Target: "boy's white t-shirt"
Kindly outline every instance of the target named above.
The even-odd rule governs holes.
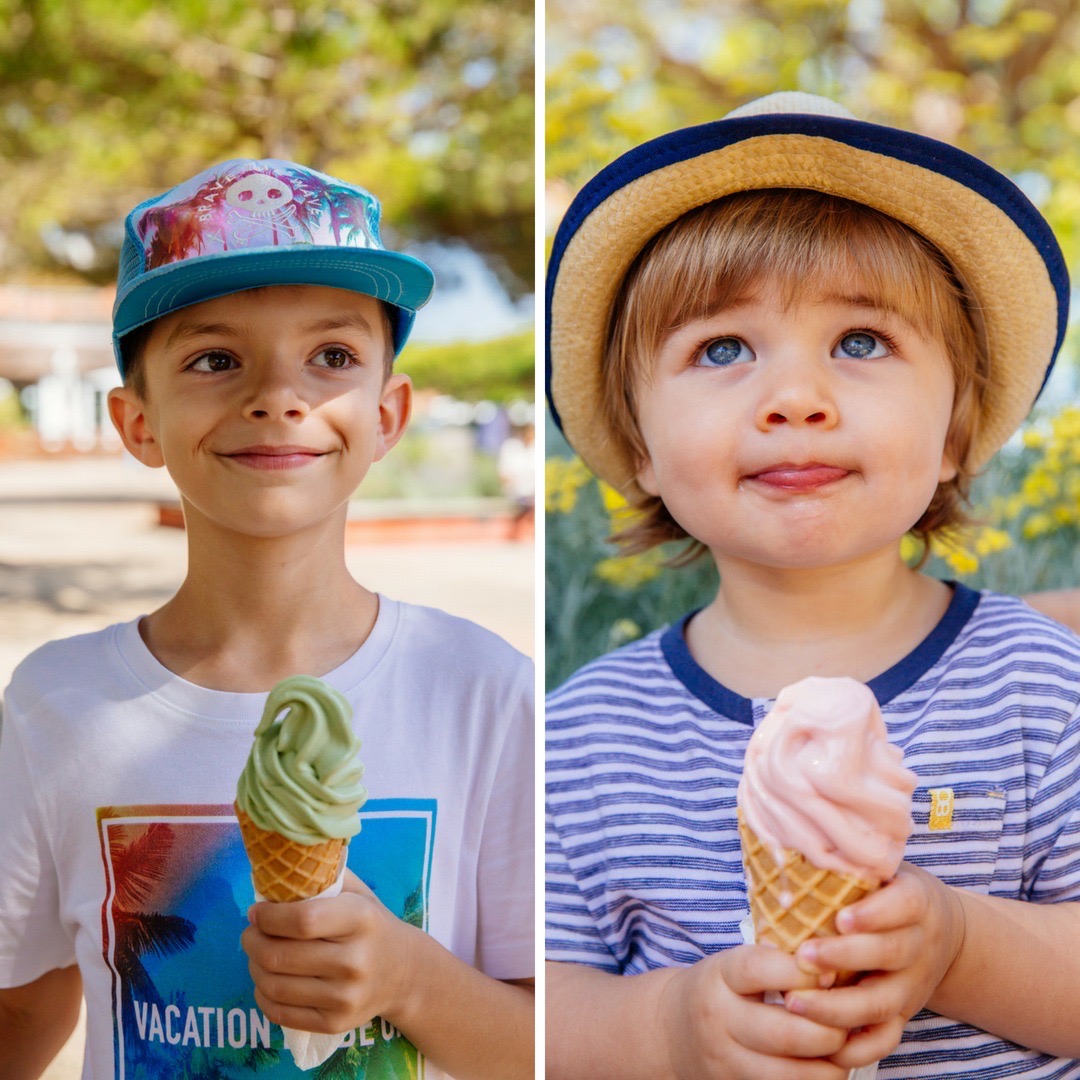
[[[0,986],[20,986],[55,968],[79,964],[88,1003],[86,1078],[186,1075],[218,1065],[227,1075],[302,1076],[257,1008],[239,939],[253,896],[249,868],[231,803],[267,695],[215,692],[184,681],[160,665],[139,637],[138,620],[44,646],[19,665],[5,698],[0,760]],[[342,692],[354,708],[368,793],[360,833],[349,846],[349,865],[398,916],[420,925],[458,957],[499,980],[533,975],[533,675],[530,661],[492,633],[443,612],[381,599],[376,626],[359,651],[323,679]],[[392,1026],[375,1019],[343,1052],[367,1080],[402,1074],[442,1077]]]

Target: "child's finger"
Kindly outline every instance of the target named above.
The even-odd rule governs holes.
[[[350,869],[346,868],[343,880],[342,893],[354,893],[375,899],[375,895],[369,887],[354,873]]]
[[[264,1015],[274,1023],[282,1026],[315,1033],[332,1034],[340,1034],[363,1025],[354,1023],[344,1016],[313,1007],[281,1004],[263,994],[256,987],[254,995],[257,1004]]]
[[[905,1025],[903,1016],[896,1016],[881,1024],[872,1026],[853,1032],[841,1050],[830,1057],[830,1061],[846,1069],[855,1069],[878,1061],[890,1054],[899,1046]]]
[[[351,954],[336,941],[312,940],[296,940],[284,937],[275,937],[264,934],[254,927],[250,927],[241,934],[241,944],[251,963],[256,964],[263,970],[283,975],[302,976],[312,974],[328,978],[347,976]]]
[[[288,903],[275,903],[263,902],[254,905],[248,912],[249,921],[265,935],[308,941],[320,939],[341,939],[363,931],[371,914],[371,906],[367,901],[367,896],[351,889],[335,897]]]
[[[252,960],[249,964],[249,970],[256,988],[267,1000],[272,1001],[279,1007],[296,1007],[325,1008],[332,1003],[330,999],[330,988],[324,980],[312,975],[300,975],[284,974],[264,969]]]
[[[798,990],[785,995],[784,1005],[789,1012],[826,1026],[848,1030],[879,1025],[902,1013],[904,1005],[904,990],[895,977],[870,975],[854,986],[837,988],[826,991],[814,990]]]
[[[792,956],[778,949],[762,946],[743,946],[726,951],[721,957],[725,982],[732,991],[742,996],[758,995],[770,990],[785,991],[800,988],[814,988],[820,985],[819,976],[802,971]]]
[[[781,1008],[771,1005],[756,1005],[747,1009],[739,1021],[736,1038],[740,1045],[754,1052],[770,1056],[798,1058],[828,1058],[840,1051],[845,1044],[848,1034],[847,1030],[822,1025],[805,1018],[787,1013]]]
[[[891,931],[812,940],[802,944],[796,954],[796,960],[801,970],[812,975],[820,975],[832,972],[852,971],[856,972],[897,971],[911,966],[917,959],[924,944],[924,935],[919,927],[905,927]]]
[[[927,911],[928,898],[919,875],[908,869],[905,864],[896,878],[887,885],[838,913],[836,921],[837,930],[843,935],[859,932],[879,932],[916,924],[922,921]]]

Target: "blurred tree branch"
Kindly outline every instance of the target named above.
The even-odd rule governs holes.
[[[492,261],[514,295],[530,289],[533,265],[533,3],[528,0],[399,0],[377,5],[363,0],[181,0],[163,6],[144,0],[0,0],[0,199],[18,212],[0,217],[0,272],[8,277],[55,271],[65,264],[57,238],[76,233],[91,240],[98,257],[74,270],[94,280],[108,280],[114,271],[119,221],[129,207],[217,161],[242,156],[286,156],[370,187],[384,202],[386,223],[400,234],[460,236]]]

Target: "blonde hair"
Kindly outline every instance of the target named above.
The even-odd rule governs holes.
[[[942,343],[951,362],[955,391],[947,444],[958,476],[940,484],[928,508],[910,530],[926,544],[931,534],[966,522],[963,510],[974,474],[969,462],[985,395],[988,357],[971,299],[943,254],[926,239],[898,221],[865,205],[810,190],[772,189],[734,194],[681,216],[650,240],[627,272],[613,306],[603,370],[605,406],[609,420],[636,462],[647,456],[636,418],[636,395],[649,375],[652,360],[664,339],[679,327],[729,306],[763,279],[776,284],[786,305],[806,291],[819,289],[854,271],[859,275],[860,292],[882,307],[899,311],[923,332]],[[640,515],[614,537],[626,554],[641,552],[668,541],[686,539],[692,542],[672,563],[688,562],[705,550],[671,516],[661,499],[650,495],[639,503]]]

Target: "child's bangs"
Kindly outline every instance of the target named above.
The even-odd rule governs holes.
[[[667,335],[687,323],[712,316],[724,308],[752,296],[764,280],[779,290],[785,307],[809,295],[836,292],[839,285],[866,303],[899,314],[926,335],[947,339],[966,298],[946,261],[932,245],[906,226],[870,208],[837,197],[804,190],[771,190],[738,194],[689,213],[652,241],[627,279],[635,279],[626,298],[639,316],[640,343],[651,357]]]

